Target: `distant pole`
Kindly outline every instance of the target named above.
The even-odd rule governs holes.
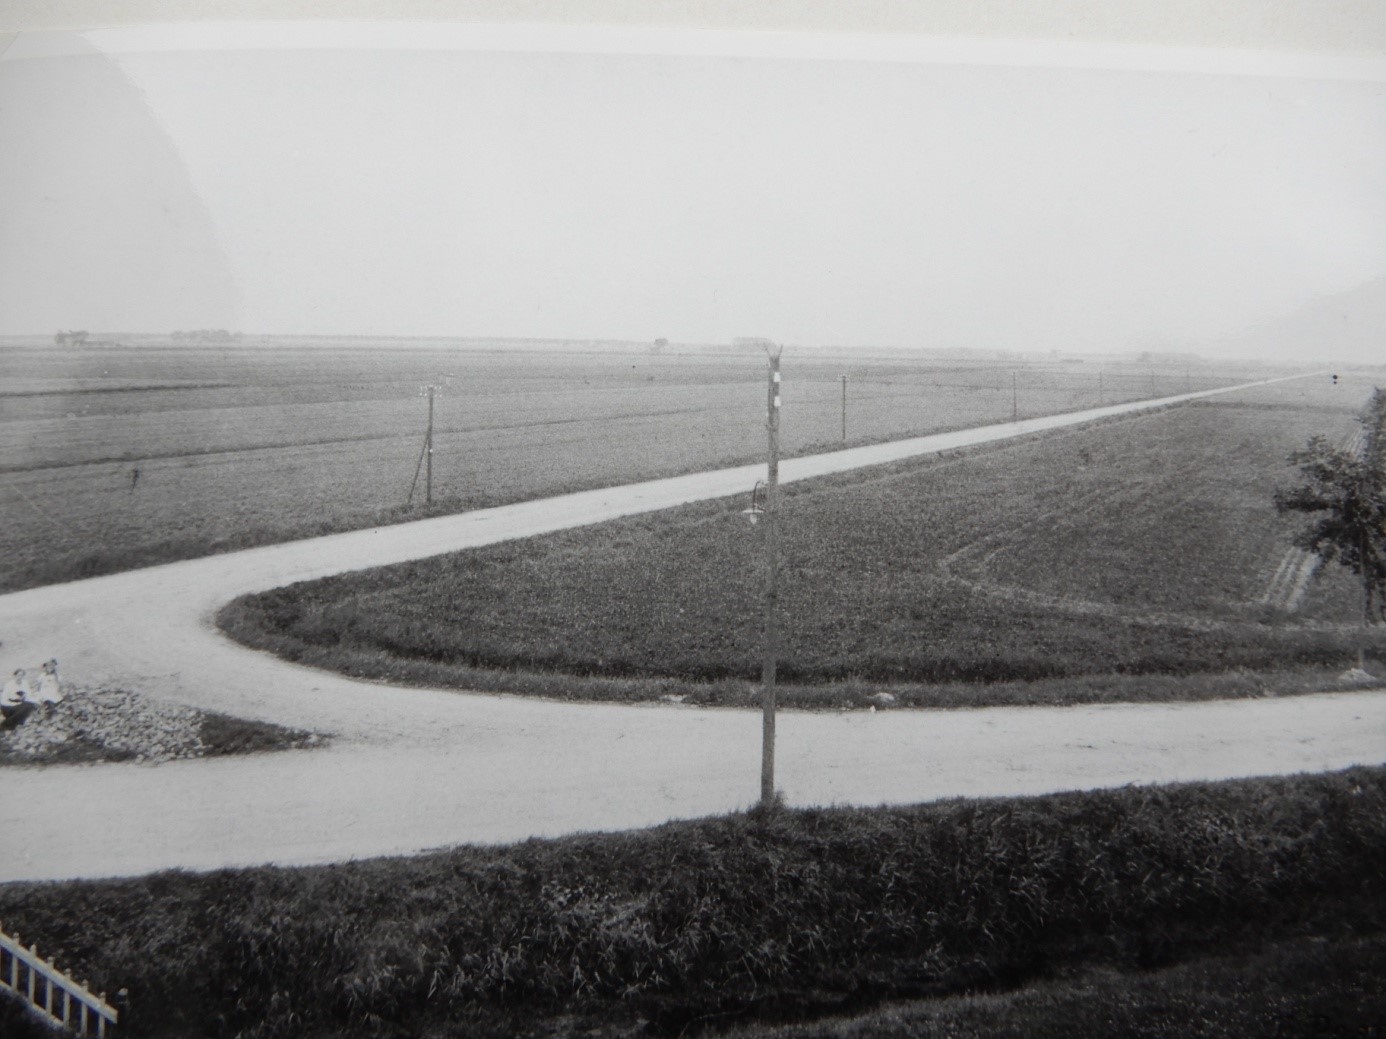
[[[847,436],[847,376],[844,374],[841,378],[841,439],[845,443]]]
[[[1016,373],[1013,370],[1012,375],[1013,407],[1012,422],[1018,421],[1018,404],[1017,381]]]
[[[779,449],[779,419],[781,400],[780,346],[769,344],[766,348],[769,359],[769,379],[767,391],[768,473],[764,513],[767,563],[762,676],[763,712],[762,766],[761,775],[761,805],[767,809],[773,806],[775,796],[774,777],[774,761],[776,709],[776,670],[778,639],[778,566],[777,559],[778,537],[777,492]]]
[[[1372,609],[1373,601],[1371,585],[1364,581],[1364,593],[1363,624],[1357,657],[1357,670],[1365,671],[1366,644],[1370,637],[1370,630],[1372,622]],[[1369,547],[1367,532],[1364,526],[1359,535],[1359,556],[1364,573],[1368,571]],[[1364,499],[1360,483],[1357,492],[1359,501]]]
[[[428,386],[428,420],[426,436],[426,504],[431,504],[432,466],[433,445],[434,397],[435,388],[432,384]]]

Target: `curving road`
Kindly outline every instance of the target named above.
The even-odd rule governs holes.
[[[6,769],[0,809],[0,881],[124,875],[175,867],[199,869],[263,863],[302,864],[586,830],[625,828],[747,807],[758,795],[760,723],[757,712],[660,706],[576,705],[512,697],[394,688],[300,667],[229,642],[211,624],[216,609],[237,595],[340,572],[408,560],[748,491],[764,467],[745,466],[233,553],[0,596],[0,669],[58,656],[69,679],[81,685],[116,684],[204,708],[336,734],[330,746],[312,751],[165,764]],[[1369,692],[1252,701],[1095,707],[783,714],[778,723],[777,782],[792,804],[883,803],[1328,769],[1386,761],[1386,697]],[[785,482],[1018,436],[1248,387],[1240,386],[846,450],[782,463]]]

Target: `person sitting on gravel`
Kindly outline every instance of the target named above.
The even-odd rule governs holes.
[[[24,668],[15,670],[13,677],[6,682],[0,695],[0,728],[11,729],[19,725],[34,711],[36,706],[32,700],[28,699],[29,688],[27,675]]]
[[[50,711],[63,701],[64,697],[58,677],[57,670],[58,663],[56,659],[51,659],[42,665],[42,669],[34,691],[34,699]]]

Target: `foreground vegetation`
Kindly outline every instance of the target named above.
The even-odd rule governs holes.
[[[780,673],[790,703],[827,706],[867,702],[885,687],[897,703],[925,706],[1255,695],[1324,686],[1354,658],[1359,643],[1350,578],[1329,572],[1299,614],[1288,618],[1255,602],[1291,538],[1271,495],[1307,429],[1353,425],[1350,412],[1251,400],[1187,408],[972,451],[960,458],[928,458],[786,488],[782,524]],[[744,703],[760,667],[761,547],[737,500],[711,503],[277,590],[239,600],[222,612],[221,623],[235,638],[301,661],[371,677],[614,700],[671,697],[707,703]]]
[[[1386,996],[1380,984],[1386,968],[1386,935],[1330,939],[1321,936],[1201,958],[1169,968],[1133,973],[1100,969],[1036,984],[1011,992],[900,1003],[863,1015],[781,1027],[752,1027],[734,1032],[736,1039],[1082,1039],[1184,1039],[1195,1034],[1203,1039],[1244,1039],[1249,1036],[1322,1038],[1379,1036],[1386,1030]]]
[[[587,836],[308,869],[170,873],[132,880],[0,886],[0,918],[109,991],[127,987],[141,1035],[245,1036],[679,1034],[864,1011],[884,1001],[1008,990],[1058,980],[1053,996],[1016,996],[1003,1022],[1055,1021],[1054,999],[1086,1007],[1076,1020],[1128,1022],[1141,1006],[1162,1005],[1168,1026],[1145,1034],[1229,1034],[1200,1020],[1238,997],[1207,989],[1237,979],[1236,969],[1152,982],[1144,972],[1220,952],[1260,953],[1266,976],[1293,968],[1300,990],[1351,990],[1355,971],[1380,964],[1386,920],[1386,769],[1354,769],[1340,774],[870,810],[784,810],[673,824],[637,833]],[[1095,972],[1094,998],[1073,995],[1074,980]],[[1096,1000],[1116,988],[1124,997],[1109,1009]],[[916,1034],[872,1026],[867,1035]],[[1103,983],[1101,971],[1121,971],[1119,982]]]

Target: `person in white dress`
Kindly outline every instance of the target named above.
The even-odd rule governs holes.
[[[39,703],[51,708],[62,702],[64,698],[57,672],[58,663],[56,659],[51,659],[43,664],[42,669],[33,692],[33,698]]]

